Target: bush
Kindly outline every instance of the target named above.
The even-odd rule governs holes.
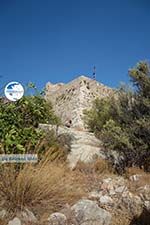
[[[94,101],[92,109],[88,111],[89,110],[85,110],[84,113],[84,119],[87,126],[91,132],[94,132],[98,134],[101,130],[102,130],[103,126],[106,122],[111,116],[110,113],[111,109],[110,105],[111,107],[110,101],[112,100],[109,98],[104,98],[102,99],[97,99]]]
[[[116,124],[116,122],[110,119],[106,123],[103,127],[103,129],[101,133],[101,137],[104,142],[106,148],[107,146],[110,149],[116,150],[125,151],[125,149],[131,149],[133,148],[131,142],[130,144],[130,139],[128,135],[120,126]]]
[[[140,62],[137,66],[129,71],[129,75],[131,79],[134,86],[135,86],[134,91],[123,87],[120,88],[113,97],[105,99],[100,99],[95,101],[93,107],[90,111],[86,112],[85,120],[87,125],[98,137],[102,139],[104,146],[111,150],[117,151],[123,155],[125,161],[122,165],[122,167],[132,165],[142,167],[146,170],[150,170],[150,105],[150,68],[148,64],[144,62]]]
[[[38,95],[39,96],[25,96],[20,100],[16,102],[8,102],[4,103],[3,99],[0,99],[0,153],[24,153],[33,151],[38,142],[43,138],[45,134],[41,131],[37,129],[39,123],[44,123],[59,124],[59,119],[54,115],[51,104],[46,102],[42,96]]]

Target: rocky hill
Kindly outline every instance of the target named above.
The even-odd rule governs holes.
[[[98,82],[97,81],[85,76],[80,76],[66,84],[62,83],[53,84],[49,82],[46,85],[46,92],[45,96],[46,100],[48,100],[52,102],[54,109],[56,114],[61,117],[62,121],[65,124],[69,122],[67,121],[71,121],[71,126],[76,128],[83,129],[84,129],[83,114],[83,110],[85,109],[89,109],[92,105],[93,100],[97,98],[102,98],[108,96],[113,93],[112,89]]]

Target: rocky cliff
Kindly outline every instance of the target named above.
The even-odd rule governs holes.
[[[61,117],[62,121],[65,124],[69,122],[67,121],[71,121],[71,126],[76,128],[83,129],[84,129],[83,114],[83,110],[88,109],[92,106],[92,103],[94,99],[98,98],[102,98],[108,96],[113,93],[112,89],[92,79],[85,76],[80,76],[78,77],[72,81],[66,84],[63,83],[53,84],[49,82],[46,85],[46,92],[45,96],[46,100],[51,101],[53,105],[55,111],[57,115]]]

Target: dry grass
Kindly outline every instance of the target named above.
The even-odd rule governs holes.
[[[102,178],[106,174],[110,175],[110,168],[106,161],[102,160],[98,160],[94,163],[87,164],[79,163],[74,171],[71,171],[62,161],[58,160],[52,160],[52,150],[48,151],[43,159],[37,165],[29,164],[19,166],[14,164],[5,164],[0,166],[0,198],[4,201],[0,201],[0,205],[8,211],[11,219],[16,212],[27,208],[34,212],[35,215],[44,223],[45,219],[53,212],[60,211],[67,204],[71,205],[73,204],[83,197],[87,195],[89,191],[93,190],[95,187],[99,188],[99,183]]]
[[[98,175],[110,174],[110,175],[115,172],[114,171],[111,164],[106,160],[100,158],[91,163],[78,162],[76,167],[76,171],[77,170],[86,174],[93,173],[97,174]]]
[[[4,165],[0,167],[0,197],[3,201],[3,207],[10,211],[17,212],[15,211],[21,210],[26,207],[32,210],[37,214],[41,214],[47,211],[49,213],[60,210],[66,203],[71,204],[75,202],[79,199],[84,195],[84,190],[82,184],[84,182],[82,177],[78,176],[78,174],[67,169],[65,165],[56,164],[51,162],[44,161],[35,166],[31,165],[27,165],[17,170],[16,165]]]
[[[107,161],[100,159],[97,160],[93,163],[86,164],[81,162],[78,163],[74,171],[69,170],[67,166],[61,162],[52,162],[51,153],[46,154],[46,159],[41,160],[41,162],[36,165],[31,164],[19,166],[12,164],[9,165],[5,164],[0,166],[0,199],[3,201],[0,201],[0,207],[4,208],[8,210],[11,218],[18,211],[22,210],[27,207],[29,209],[34,212],[38,219],[39,219],[39,223],[36,225],[42,225],[46,224],[46,220],[51,213],[54,212],[59,211],[63,208],[65,208],[67,204],[72,205],[84,196],[90,191],[97,189],[99,189],[101,180],[106,177],[111,177],[116,176],[111,166]],[[126,174],[126,177],[130,177],[132,175],[138,174],[142,175],[138,182],[129,181],[129,189],[134,192],[140,187],[150,183],[150,174],[146,173],[142,171],[137,168],[129,168]],[[131,225],[131,218],[129,214],[125,209],[123,212],[114,212],[115,214],[112,218],[112,225]],[[74,217],[71,213],[68,217],[68,224],[72,224],[74,220]],[[0,221],[0,225],[7,225],[9,217],[6,221]]]
[[[7,225],[6,221],[5,221],[1,219],[0,220],[0,225]]]
[[[47,150],[45,153],[45,154],[42,155],[41,159],[42,161],[45,160],[45,157],[48,161],[49,159],[49,162],[55,162],[53,161],[57,162],[55,161],[59,162],[63,162],[62,163],[66,162],[67,157],[68,153],[68,152],[65,148],[61,148],[58,146],[54,146],[56,147],[51,147],[48,149]]]
[[[93,169],[96,173],[101,174],[110,174],[110,175],[115,172],[111,164],[112,163],[110,163],[106,160],[102,159],[98,159],[94,162],[93,167]]]
[[[120,212],[118,212],[113,215],[112,214],[112,218],[111,225],[131,225],[131,220],[132,220],[128,213],[126,211],[122,212],[124,211]]]
[[[131,167],[133,168],[128,168],[126,172],[126,177],[129,178],[131,177],[129,176],[135,175],[139,175],[138,179],[136,180],[138,181],[134,181],[130,180],[128,182],[128,187],[131,192],[135,194],[138,194],[138,189],[145,186],[146,185],[150,185],[150,173],[143,172],[145,171],[141,169],[136,167]]]
[[[138,175],[136,174],[140,175],[144,175],[148,173],[144,172],[144,170],[139,168],[140,167],[130,167],[126,169],[126,174],[125,174],[127,178],[128,178],[133,175]]]
[[[125,211],[127,210],[121,211],[119,213],[119,211],[112,215],[112,220],[110,225],[149,225],[150,219],[150,215],[149,211],[145,210],[147,209],[142,209],[144,210],[135,216],[134,217],[130,215],[129,214],[129,213]]]
[[[75,171],[80,174],[82,174],[82,176],[86,178],[85,185],[88,192],[95,190],[99,190],[100,186],[100,182],[103,178],[115,176],[114,171],[111,165],[106,160],[102,159],[97,159],[97,160],[91,163],[88,163],[78,162],[76,166]]]

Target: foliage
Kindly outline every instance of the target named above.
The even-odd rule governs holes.
[[[105,123],[110,117],[110,99],[108,98],[104,98],[100,100],[98,99],[96,99],[91,110],[90,111],[86,110],[84,111],[85,117],[86,118],[84,118],[87,125],[91,132],[95,132],[97,133],[102,130],[103,126]]]
[[[42,96],[38,95],[34,96],[25,96],[17,102],[4,102],[3,98],[0,99],[0,153],[20,153],[31,152],[39,142],[41,140],[43,140],[45,134],[37,129],[39,123],[44,123],[59,124],[59,120],[54,114],[51,104],[46,102]]]
[[[117,125],[115,121],[110,119],[106,123],[103,127],[101,134],[101,136],[104,142],[106,147],[111,148],[115,150],[119,149],[120,151],[123,150],[128,149],[132,149],[132,146],[130,142],[128,134],[120,127],[122,126]]]
[[[144,166],[145,170],[150,170],[150,117],[150,68],[148,63],[144,62],[140,62],[137,66],[129,71],[129,74],[136,89],[134,96],[134,100],[132,104],[132,115],[134,115],[134,117],[132,122],[132,126],[128,125],[130,129],[130,137],[132,144],[133,142],[135,152],[136,154],[134,155],[135,161],[139,166]]]
[[[144,170],[150,170],[150,105],[150,68],[148,63],[144,62],[139,62],[137,66],[129,71],[129,75],[134,86],[134,90],[133,91],[124,87],[122,87],[115,93],[113,97],[105,99],[97,99],[95,103],[93,108],[89,111],[85,113],[85,120],[87,124],[91,131],[95,132],[96,135],[103,140],[104,146],[108,148],[119,152],[123,154],[125,159],[125,166],[137,165],[146,169]]]

